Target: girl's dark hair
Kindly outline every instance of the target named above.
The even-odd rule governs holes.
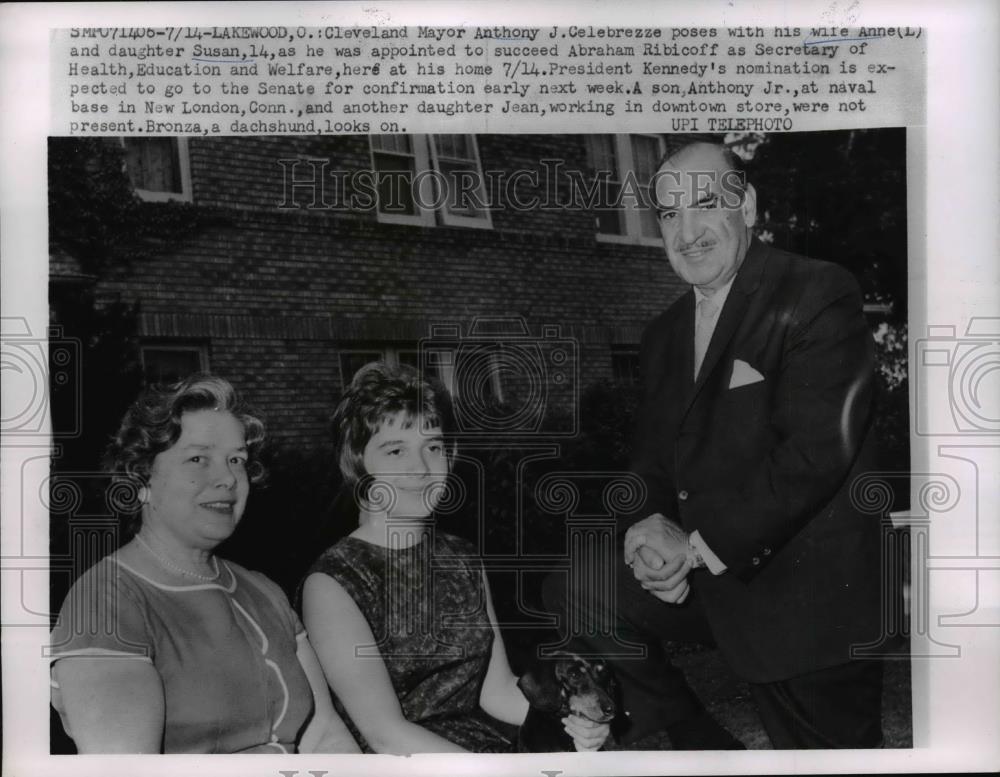
[[[419,419],[425,424],[442,429],[446,450],[450,450],[455,426],[450,394],[439,380],[424,377],[414,368],[407,365],[390,366],[382,362],[371,362],[358,370],[333,415],[332,425],[338,446],[338,464],[347,484],[355,485],[369,474],[364,470],[363,457],[365,447],[387,418],[402,412],[408,425]]]

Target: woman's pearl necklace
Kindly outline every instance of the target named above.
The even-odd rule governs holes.
[[[184,569],[157,553],[143,538],[140,534],[136,534],[135,539],[162,565],[166,568],[183,576],[198,580],[205,582],[213,582],[219,578],[220,572],[218,561],[214,555],[212,557],[212,563],[214,567],[214,573],[211,575],[205,575]]]

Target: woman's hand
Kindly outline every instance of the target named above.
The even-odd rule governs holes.
[[[577,751],[582,752],[596,751],[602,747],[610,732],[610,725],[606,723],[598,723],[577,715],[571,715],[562,719],[564,729],[572,738]]]

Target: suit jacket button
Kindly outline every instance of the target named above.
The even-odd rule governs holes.
[[[758,557],[756,556],[752,558],[752,563],[755,567],[756,566],[760,565],[761,561],[762,560]]]
[[[678,499],[681,501],[685,501],[689,498],[689,494],[687,490],[681,490],[678,494]]]
[[[764,556],[770,556],[772,552],[770,548],[764,548],[762,552]]]

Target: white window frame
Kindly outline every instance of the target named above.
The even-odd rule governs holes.
[[[172,137],[178,156],[178,164],[181,187],[181,192],[169,192],[155,191],[141,188],[132,181],[133,189],[138,197],[146,201],[155,202],[177,201],[186,202],[192,202],[193,196],[191,178],[189,147],[189,139],[185,137]],[[140,140],[154,139],[155,136],[150,138],[142,137],[130,137],[129,140]],[[122,137],[119,142],[124,150],[126,138]],[[124,170],[128,176],[127,163]]]
[[[369,137],[370,166],[375,176],[376,208],[377,219],[381,223],[420,226],[435,226],[435,213],[433,209],[424,207],[423,203],[434,201],[433,182],[428,176],[421,177],[415,205],[417,211],[414,215],[383,212],[378,201],[378,190],[377,177],[379,172],[375,162],[376,150],[373,137]],[[415,177],[430,168],[430,160],[426,138],[422,135],[410,135],[413,152]],[[402,156],[400,152],[387,152]]]
[[[438,211],[444,224],[450,226],[459,226],[484,229],[492,229],[491,209],[487,208],[483,210],[483,217],[472,217],[450,213],[446,203],[441,205]],[[472,159],[476,165],[476,170],[480,179],[479,195],[483,202],[486,202],[486,196],[481,159],[479,154],[476,134],[465,135],[469,140],[473,155]],[[435,170],[440,171],[439,154],[436,144],[432,136],[424,136],[431,151],[431,158]]]
[[[206,345],[194,343],[145,342],[139,344],[140,360],[143,377],[144,382],[147,374],[147,350],[189,353],[193,352],[197,354],[199,372],[209,372],[208,352]]]
[[[600,242],[658,247],[662,246],[662,238],[658,236],[647,236],[642,234],[641,216],[638,208],[626,207],[622,210],[624,221],[624,234],[619,235],[599,232],[595,232],[596,238]],[[629,177],[638,182],[638,178],[635,173],[636,167],[632,144],[632,136],[652,138],[658,142],[660,157],[665,151],[665,141],[662,135],[647,133],[614,134],[615,152],[618,168],[615,172],[618,180],[624,181]]]
[[[436,203],[440,195],[435,189],[434,177],[426,174],[433,170],[440,172],[437,149],[432,136],[425,134],[411,134],[410,136],[413,148],[414,174],[420,181],[415,204],[417,213],[410,215],[383,212],[376,202],[377,219],[380,223],[409,225],[426,227],[437,226],[439,217],[441,225],[486,229],[492,229],[492,214],[489,208],[483,209],[483,217],[472,217],[453,214],[448,209],[445,202],[436,208],[426,207],[424,203]],[[482,176],[482,165],[476,135],[468,134],[479,174]],[[371,169],[375,175],[379,174],[375,164],[376,149],[370,137],[369,146]],[[486,191],[481,191],[485,202]]]

